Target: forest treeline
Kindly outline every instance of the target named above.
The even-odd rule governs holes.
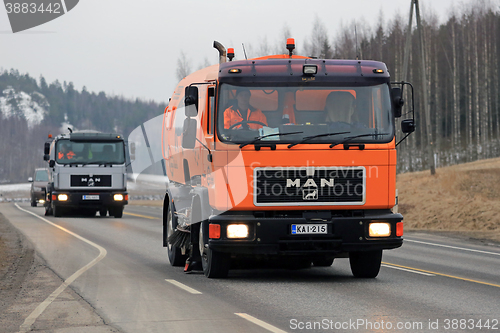
[[[0,182],[20,182],[25,180],[32,175],[34,167],[42,167],[46,164],[43,160],[43,144],[46,140],[49,133],[55,135],[69,132],[62,124],[69,124],[80,130],[95,130],[105,132],[116,132],[127,136],[132,130],[146,121],[161,114],[165,108],[165,104],[152,101],[145,101],[138,99],[132,100],[119,96],[110,96],[102,92],[96,93],[87,91],[85,87],[80,91],[76,90],[71,82],[62,84],[56,81],[49,84],[42,76],[38,80],[27,74],[20,74],[17,70],[13,70],[0,72],[0,97],[6,99],[11,111],[8,116],[0,112],[0,176]],[[30,123],[22,113],[27,101],[19,96],[22,93],[38,103],[46,112],[42,121],[36,124]]]
[[[445,22],[439,22],[431,7],[422,13],[422,22],[424,37],[426,84],[422,82],[422,68],[420,42],[414,18],[410,36],[409,64],[406,74],[406,80],[414,85],[417,130],[398,146],[398,172],[416,171],[430,168],[431,157],[437,167],[500,156],[500,93],[499,89],[500,45],[500,6],[498,1],[473,0],[466,3],[460,1],[454,2],[455,7],[451,8]],[[404,51],[408,35],[410,4],[408,0],[408,13],[388,18],[381,13],[377,24],[371,28],[362,18],[338,27],[329,27],[317,17],[313,22],[312,30],[306,41],[299,42],[295,54],[321,58],[377,60],[387,63],[393,82],[403,80]],[[284,42],[287,37],[293,37],[293,30],[285,24],[276,43],[269,43],[267,38],[261,38],[259,45],[246,45],[250,57],[285,53]],[[177,76],[181,78],[189,73],[194,66],[186,61],[186,55],[182,52],[177,64]],[[430,113],[430,134],[426,130],[423,96],[424,89],[428,90]],[[434,156],[429,155],[427,149],[430,144],[433,148]],[[336,33],[330,36],[327,28],[336,28]],[[405,93],[405,99],[409,105],[410,97]],[[398,131],[398,139],[403,136]]]

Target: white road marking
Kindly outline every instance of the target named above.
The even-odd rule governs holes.
[[[403,240],[406,242],[410,242],[434,246],[447,248],[460,250],[479,253],[495,255],[500,256],[500,253],[498,253],[486,251],[471,249],[458,247],[440,244],[426,242],[414,240],[406,239]]]
[[[81,275],[100,261],[106,256],[107,252],[104,248],[81,236],[70,231],[65,228],[53,223],[46,219],[34,213],[22,208],[16,203],[15,206],[22,211],[32,215],[53,226],[71,235],[96,248],[100,251],[97,257],[77,271],[67,279],[50,295],[25,319],[24,323],[20,326],[19,333],[24,333],[30,331],[32,325],[35,321],[52,302],[73,282]]]
[[[165,281],[166,281],[186,291],[187,291],[192,294],[202,294],[202,292],[200,292],[192,288],[177,281],[172,279],[165,279]]]
[[[284,331],[265,322],[245,313],[234,313],[237,315],[257,325],[270,331],[270,332],[279,333],[286,333],[286,331]]]
[[[436,275],[417,271],[416,271],[408,269],[398,267],[385,264],[382,264],[381,266],[395,269],[405,271],[410,272],[427,276],[434,276]]]

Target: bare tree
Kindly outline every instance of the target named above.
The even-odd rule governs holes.
[[[191,63],[190,59],[188,59],[185,53],[181,50],[179,58],[177,60],[176,76],[179,81],[191,73]]]
[[[327,31],[324,25],[318,16],[316,15],[314,20],[311,38],[309,43],[305,43],[305,47],[306,55],[319,57],[322,58],[332,58],[333,54],[329,40]]]

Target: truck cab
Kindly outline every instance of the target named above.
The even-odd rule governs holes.
[[[84,215],[94,216],[98,210],[101,217],[108,214],[118,218],[122,217],[124,207],[128,202],[128,195],[126,187],[125,143],[123,137],[118,134],[108,134],[107,133],[89,132],[73,132],[69,134],[62,134],[50,141],[45,143],[45,152],[44,159],[48,162],[51,175],[51,181],[48,186],[45,207],[46,216],[52,214],[57,217],[74,210],[80,210]]]

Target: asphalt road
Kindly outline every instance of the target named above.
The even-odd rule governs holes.
[[[122,219],[93,217],[87,218],[77,216],[57,218],[43,216],[43,208],[33,208],[26,204],[3,204],[0,212],[33,243],[38,254],[43,257],[51,269],[68,282],[71,288],[94,308],[95,312],[110,326],[122,332],[388,332],[500,332],[500,246],[447,237],[407,232],[403,248],[384,252],[383,265],[378,278],[366,280],[352,277],[347,259],[336,259],[332,267],[297,270],[262,268],[231,270],[227,279],[207,279],[201,274],[184,274],[182,268],[169,266],[166,249],[162,247],[161,207],[127,206]],[[30,319],[36,323],[36,315]]]

